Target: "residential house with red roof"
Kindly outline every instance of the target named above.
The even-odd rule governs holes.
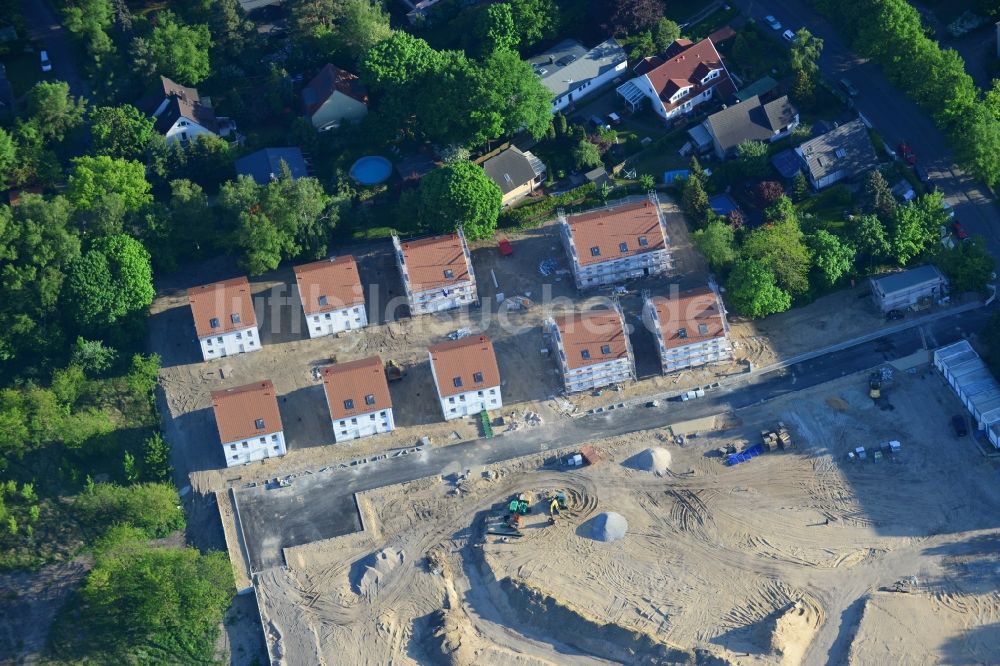
[[[717,294],[708,285],[685,292],[675,292],[666,297],[647,297],[644,302],[642,317],[644,324],[655,335],[663,373],[669,373],[692,367],[729,361],[733,356],[733,348],[728,336],[728,325],[722,304]]]
[[[430,366],[439,398],[443,416],[446,421],[502,408],[500,374],[492,342],[487,335],[476,335],[448,341],[429,347]]]
[[[225,459],[228,467],[285,455],[286,449],[283,427],[273,384],[269,379],[251,384],[212,392],[211,396],[214,414]]]
[[[363,288],[360,279],[356,262],[352,255],[345,255],[293,267],[307,328],[310,338],[336,334],[343,331],[362,328],[368,325]]]
[[[544,323],[544,331],[550,342],[551,351],[558,365],[567,394],[603,387],[635,379],[634,356],[621,310],[616,308],[592,310],[586,312],[550,318]]]
[[[477,302],[478,295],[470,252],[463,232],[460,227],[455,233],[412,240],[402,240],[397,236],[392,236],[397,262],[412,315],[430,313],[456,308]]]
[[[319,72],[303,89],[302,96],[305,114],[315,128],[321,131],[337,127],[346,122],[356,122],[367,116],[368,93],[356,75],[331,64],[327,64]]]
[[[706,38],[696,43],[683,39],[676,40],[669,48],[663,58],[643,60],[637,70],[643,72],[617,88],[618,94],[623,97],[631,109],[635,110],[643,101],[648,99],[654,111],[662,118],[668,121],[690,112],[701,104],[713,98],[727,99],[735,93],[736,89],[722,60],[711,39]]]
[[[630,197],[593,210],[568,216],[559,211],[563,243],[569,257],[576,285],[580,290],[623,282],[627,280],[666,273],[672,267],[670,246],[663,213],[655,193],[651,193],[646,197]]]
[[[235,134],[236,126],[230,118],[217,117],[209,99],[201,97],[197,89],[181,85],[162,75],[159,84],[138,103],[138,108],[154,119],[154,129],[165,137],[167,143],[179,142],[186,145],[195,140],[198,136],[208,134],[225,137]]]
[[[204,361],[236,354],[256,351],[261,348],[255,312],[249,283],[246,277],[241,277],[192,288],[187,291],[195,328]]]
[[[391,431],[395,428],[391,399],[382,361],[379,355],[367,358],[324,367],[321,372],[325,393],[336,442],[341,442]]]

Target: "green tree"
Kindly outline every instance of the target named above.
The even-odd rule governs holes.
[[[812,263],[822,284],[829,287],[833,286],[845,275],[849,274],[853,266],[855,250],[851,245],[842,241],[836,236],[824,230],[820,229],[808,237],[808,245],[812,258]]]
[[[255,38],[255,24],[247,18],[239,4],[238,0],[214,0],[211,5],[208,23],[214,46],[219,49],[229,58],[237,58],[254,45]]]
[[[601,155],[598,146],[586,139],[581,139],[573,149],[572,156],[574,166],[578,169],[590,169],[598,166],[602,164]]]
[[[157,13],[157,23],[148,39],[148,62],[145,63],[148,75],[162,74],[185,85],[196,85],[208,77],[211,72],[209,53],[212,41],[208,26],[203,24],[190,26],[185,24],[171,11],[165,10]]]
[[[14,172],[14,167],[17,162],[17,150],[16,145],[11,135],[5,130],[0,127],[0,187],[13,180]]]
[[[479,143],[506,135],[511,135],[523,129],[536,139],[541,138],[552,120],[551,103],[551,93],[545,88],[528,63],[524,61],[512,50],[500,49],[489,55],[477,70],[475,96],[479,102],[473,113],[487,118],[473,141]],[[468,91],[455,91],[457,95],[468,95]]]
[[[416,198],[417,217],[420,222],[436,232],[448,233],[461,226],[470,239],[490,238],[494,232],[501,207],[502,195],[500,189],[486,174],[482,168],[470,162],[456,162],[434,170],[420,181]]]
[[[742,169],[745,175],[749,177],[762,177],[767,175],[769,167],[768,156],[768,146],[764,141],[748,140],[744,140],[737,147],[737,154]]]
[[[737,256],[735,248],[735,232],[731,226],[721,221],[711,221],[704,228],[694,232],[693,237],[695,245],[705,258],[712,270],[719,274],[725,272],[735,260]]]
[[[176,489],[170,483],[142,483],[124,487],[108,483],[96,483],[92,492],[85,492],[74,499],[73,510],[85,527],[98,532],[106,531],[115,524],[126,523],[138,529],[148,538],[161,538],[184,526],[184,516]]]
[[[659,54],[663,54],[672,43],[681,37],[681,33],[680,26],[675,22],[667,18],[661,18],[658,22],[654,30],[655,45]]]
[[[511,0],[510,5],[515,29],[513,33],[519,37],[519,44],[521,48],[530,48],[543,41],[553,37],[560,20],[559,9],[555,0]]]
[[[377,44],[389,38],[393,33],[390,24],[389,16],[383,7],[381,2],[372,2],[372,0],[346,0],[342,6],[342,17],[336,31],[339,41],[353,60],[359,60]]]
[[[776,279],[778,285],[792,296],[798,296],[806,293],[809,287],[810,255],[804,241],[804,236],[795,217],[791,216],[778,220],[767,226],[756,229],[747,234],[744,240],[741,253],[743,258],[760,261]],[[782,197],[773,209],[782,207],[780,202],[788,202],[787,197]]]
[[[154,294],[150,256],[141,243],[129,236],[122,234],[97,239],[90,250],[70,265],[66,283],[69,298],[68,309],[75,323],[87,330],[102,330],[114,325],[129,315],[143,310],[151,304]]]
[[[938,193],[924,195],[897,208],[890,238],[892,257],[900,266],[905,265],[923,252],[940,237],[940,229],[947,224],[948,214],[944,209],[942,195]]]
[[[173,469],[169,463],[169,446],[159,433],[155,433],[145,440],[143,448],[143,459],[142,466],[144,478],[151,481],[168,481]]]
[[[512,8],[509,4],[503,3],[489,5],[478,14],[475,30],[476,42],[480,45],[479,49],[483,56],[501,49],[513,49],[518,45],[519,39],[515,27]]]
[[[29,124],[35,128],[43,141],[50,140],[61,141],[69,131],[80,125],[84,117],[87,100],[75,98],[70,94],[69,86],[64,82],[56,81],[54,82],[39,82],[28,92],[25,109]]]
[[[426,42],[403,31],[398,31],[371,49],[362,62],[362,71],[364,79],[377,91],[389,94],[404,90],[438,68],[440,61],[439,55]]]
[[[994,187],[1000,180],[1000,123],[993,117],[991,112],[985,109],[975,109],[970,116],[956,131],[960,136],[958,147],[958,153],[961,160],[970,166],[972,171],[990,187]]]
[[[816,75],[805,70],[797,69],[794,72],[794,82],[792,92],[792,97],[800,104],[808,108],[812,108],[816,101]]]
[[[684,211],[692,221],[696,227],[701,227],[705,222],[710,211],[709,199],[702,182],[702,178],[693,175],[688,178],[683,187],[682,202],[682,207]]]
[[[138,161],[113,158],[106,155],[94,156],[82,156],[74,159],[74,167],[68,179],[67,198],[78,209],[92,209],[109,197],[117,197],[126,211],[135,211],[152,202],[151,187],[145,177],[145,167]]]
[[[969,291],[983,291],[996,268],[996,261],[987,249],[981,237],[977,236],[957,244],[952,248],[940,247],[935,254],[934,262],[945,274],[949,279],[951,291],[955,293],[961,293]]]
[[[852,236],[852,240],[860,256],[867,258],[869,267],[876,262],[887,258],[890,254],[891,248],[885,227],[877,215],[872,214],[860,215],[855,221]]]
[[[791,296],[777,285],[775,277],[762,262],[750,259],[737,262],[726,283],[729,297],[733,306],[739,313],[752,318],[759,318],[787,310],[791,307]]]
[[[148,147],[153,131],[153,120],[131,105],[126,104],[115,107],[97,107],[90,112],[91,130],[95,152],[99,155],[105,155],[113,158],[130,159],[138,158],[144,155]]]
[[[810,195],[810,185],[808,179],[803,171],[799,170],[793,180],[793,193],[796,200],[801,201],[805,200]]]
[[[106,346],[99,340],[88,340],[78,336],[74,345],[71,356],[71,362],[79,367],[92,376],[101,375],[112,367],[117,358],[117,350]]]
[[[796,33],[795,40],[792,45],[790,53],[791,62],[793,69],[802,71],[811,74],[818,70],[817,64],[822,52],[824,43],[822,39],[814,36],[805,28],[800,28]]]
[[[134,456],[129,451],[125,451],[123,461],[123,474],[126,482],[133,483],[137,481],[139,477],[139,475]]]
[[[874,212],[883,223],[887,223],[893,219],[896,211],[897,203],[889,185],[881,171],[876,169],[869,172],[865,179],[864,187],[866,210]]]

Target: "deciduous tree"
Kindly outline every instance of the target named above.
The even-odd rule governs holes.
[[[90,113],[90,123],[95,152],[100,155],[106,155],[114,158],[133,159],[141,157],[147,151],[153,131],[153,120],[131,105],[127,104],[115,107],[96,107]]]
[[[811,253],[813,266],[822,284],[828,287],[832,287],[845,275],[851,272],[855,255],[855,249],[849,244],[842,241],[836,236],[821,228],[808,237],[808,245]]]
[[[209,52],[213,42],[207,25],[185,25],[172,11],[164,10],[155,15],[157,22],[147,41],[148,50],[143,54],[149,59],[144,64],[147,76],[164,75],[185,85],[197,85],[211,74]]]
[[[737,152],[739,161],[745,175],[749,177],[764,177],[768,172],[769,167],[768,158],[768,148],[767,144],[761,141],[751,140],[744,140],[737,147]]]
[[[145,167],[139,161],[112,158],[106,155],[100,155],[95,157],[87,156],[78,157],[74,161],[74,167],[69,176],[67,188],[67,198],[78,209],[88,210],[96,207],[109,197],[114,197],[120,200],[126,211],[135,211],[152,201],[151,186],[145,178]]]
[[[983,291],[996,268],[996,261],[985,246],[981,237],[976,236],[957,244],[952,248],[939,247],[935,255],[935,264],[948,276],[951,292],[960,293],[970,291]]]
[[[867,260],[869,267],[875,263],[888,257],[891,250],[885,226],[876,214],[866,214],[858,217],[854,222],[852,238],[858,253]]]
[[[733,306],[739,313],[752,318],[760,318],[772,314],[785,311],[791,307],[791,298],[789,294],[777,286],[775,277],[762,262],[750,259],[738,261],[726,283],[729,297]]]
[[[734,229],[728,224],[718,221],[712,221],[707,224],[705,228],[695,231],[693,236],[696,247],[706,259],[713,271],[720,273],[727,270],[736,258]]]
[[[511,0],[510,4],[515,30],[521,48],[530,48],[538,43],[554,36],[560,18],[558,6],[554,0]]]
[[[347,0],[342,7],[342,17],[335,31],[336,37],[353,60],[360,60],[377,44],[389,38],[393,33],[388,15],[381,2],[369,0]]]
[[[435,170],[421,180],[416,198],[418,219],[429,228],[438,232],[450,232],[460,225],[470,239],[489,238],[494,232],[501,207],[502,195],[498,186],[489,178],[481,167],[466,161],[449,164]]]
[[[72,317],[72,322],[84,330],[100,332],[114,325],[134,313],[142,311],[152,303],[154,292],[149,252],[136,239],[123,234],[96,239],[91,249],[70,265],[66,283],[68,295],[67,308]]]
[[[78,126],[83,120],[86,107],[86,100],[73,97],[70,93],[69,86],[64,82],[57,81],[53,82],[39,82],[28,92],[25,110],[29,123],[33,126],[43,140],[62,140],[66,133]]]

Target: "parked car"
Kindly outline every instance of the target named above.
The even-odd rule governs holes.
[[[960,240],[967,240],[969,237],[968,233],[966,232],[959,221],[956,220],[951,223],[952,229],[956,237]]]
[[[902,159],[910,166],[914,166],[917,162],[917,158],[911,147],[905,142],[901,142],[897,148],[897,152]]]
[[[905,314],[902,310],[894,309],[886,312],[886,319],[890,321],[899,320],[905,318]]]
[[[46,50],[42,50],[40,53],[40,57],[41,69],[44,72],[49,72],[53,69]]]
[[[930,182],[930,178],[925,168],[920,165],[916,165],[914,168],[914,171],[918,178],[921,183],[927,184]]]
[[[850,80],[846,78],[840,79],[840,83],[843,88],[847,93],[850,97],[856,97],[859,93],[858,89],[854,86]]]
[[[964,437],[968,434],[967,423],[965,417],[961,415],[953,415],[951,421],[954,432],[957,437]]]
[[[782,27],[781,23],[772,15],[764,16],[764,22],[772,29],[776,31],[781,31]]]
[[[612,112],[607,115],[608,122],[613,125],[619,125],[623,119],[616,112]]]
[[[791,29],[787,29],[782,33],[782,37],[790,43],[794,43],[796,40],[796,35]]]

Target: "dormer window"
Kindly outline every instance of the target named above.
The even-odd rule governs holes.
[[[241,320],[239,313],[235,313],[231,314],[231,322],[234,324],[238,324],[242,321]]]
[[[453,270],[449,269],[445,269],[443,272],[445,278],[448,279],[452,279],[454,276]]]
[[[210,321],[210,327],[214,329],[219,328],[220,324],[218,318],[211,318]]]
[[[701,81],[702,85],[713,79],[718,78],[721,70],[717,69],[714,69],[705,76]]]
[[[708,333],[708,325],[706,324],[698,324],[698,331],[700,336],[706,336]]]

